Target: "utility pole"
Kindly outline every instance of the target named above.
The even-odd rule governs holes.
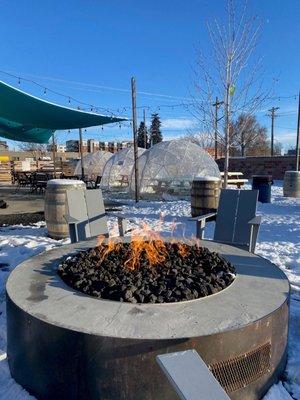
[[[56,149],[55,138],[55,134],[53,131],[52,138],[52,145],[53,161],[53,166],[54,178],[56,178]]]
[[[215,141],[214,146],[214,155],[215,161],[218,157],[218,119],[218,110],[223,103],[224,105],[224,102],[218,100],[218,97],[216,97],[216,99],[215,103],[212,104],[215,109],[215,118],[214,123],[215,133],[214,137]]]
[[[299,163],[300,153],[299,155],[300,149],[299,150],[300,144],[300,92],[299,90],[298,101],[298,115],[297,128],[297,132],[296,149],[296,171],[299,171]]]
[[[280,107],[273,107],[269,110],[268,111],[270,112],[271,122],[271,155],[273,158],[274,154],[274,120],[276,116],[275,113],[279,108]]]
[[[144,130],[144,148],[147,149],[147,142],[146,127],[146,112],[144,108],[143,110],[143,114]]]
[[[133,76],[131,79],[132,105],[132,121],[133,134],[134,154],[134,164],[135,186],[135,201],[137,202],[139,201],[139,197],[138,176],[138,156],[137,135],[137,124],[136,103],[136,86],[135,79]]]

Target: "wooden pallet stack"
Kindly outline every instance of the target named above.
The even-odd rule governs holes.
[[[0,182],[7,182],[7,183],[11,182],[11,165],[9,161],[7,162],[0,161]]]

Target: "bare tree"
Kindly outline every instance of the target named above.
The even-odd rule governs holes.
[[[250,15],[247,5],[247,1],[234,3],[234,0],[227,0],[227,19],[225,24],[216,20],[207,24],[207,28],[211,45],[206,55],[198,51],[195,71],[195,86],[196,92],[193,96],[194,101],[191,110],[193,114],[212,136],[216,133],[218,142],[224,150],[225,157],[224,168],[224,187],[227,187],[230,147],[234,145],[234,137],[229,133],[233,122],[241,112],[250,116],[261,107],[270,93],[262,91],[261,66],[261,59],[252,60],[254,55],[261,29],[261,25],[257,17]],[[222,100],[222,110],[223,114],[219,113],[218,121],[215,120],[215,110],[214,106],[216,97]],[[216,121],[219,125],[216,131]]]
[[[211,134],[204,132],[200,132],[196,133],[189,133],[182,137],[185,139],[187,139],[205,149],[214,147],[213,146],[213,141],[211,135]]]
[[[38,157],[43,156],[47,153],[48,149],[48,143],[44,144],[39,143],[23,142],[18,146],[21,151],[24,151],[32,153],[32,156],[36,159],[38,159]]]
[[[260,125],[255,116],[246,114],[241,114],[238,118],[232,125],[232,133],[231,140],[233,144],[233,154],[236,152],[243,157],[246,156],[246,153],[250,155],[261,155],[260,149],[267,147],[267,130],[265,126]]]

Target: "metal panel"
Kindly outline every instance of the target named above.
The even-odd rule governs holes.
[[[233,240],[234,243],[245,244],[250,244],[250,239],[251,227],[249,223],[250,220],[255,217],[256,213],[257,206],[258,190],[239,190],[239,196],[237,210],[236,220],[234,233]]]
[[[179,396],[183,400],[231,400],[210,371],[207,366],[199,355],[195,350],[187,350],[187,351],[158,355],[156,359],[158,363],[166,375]]]
[[[214,235],[214,240],[227,243],[232,243],[234,234],[236,216],[239,192],[238,190],[234,190],[222,189],[221,191],[219,204]]]
[[[269,342],[261,346],[237,357],[232,358],[228,360],[219,362],[208,366],[212,373],[227,393],[230,393],[245,387],[260,378],[264,375],[270,372],[271,346],[271,342]]]
[[[85,195],[87,208],[88,218],[89,220],[91,237],[102,235],[108,236],[107,218],[106,217],[104,204],[101,189],[91,190],[85,191]]]

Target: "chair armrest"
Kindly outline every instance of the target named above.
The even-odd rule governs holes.
[[[119,220],[127,220],[127,221],[138,225],[138,223],[134,220],[133,219],[126,216],[127,215],[120,214],[113,212],[106,212],[106,215],[110,217],[114,217],[118,219]]]
[[[211,213],[202,215],[195,217],[190,217],[189,220],[194,221],[198,221],[205,220],[212,217],[216,216],[218,214],[215,212],[213,213]]]
[[[69,215],[64,215],[64,218],[68,224],[76,224],[80,222],[81,221],[77,219],[72,217]]]
[[[248,220],[248,224],[255,225],[260,225],[261,223],[262,218],[261,216],[257,216],[255,217],[249,221]]]

